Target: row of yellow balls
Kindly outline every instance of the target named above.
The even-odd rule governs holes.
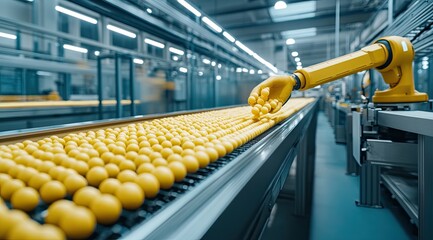
[[[266,129],[256,130],[262,123],[255,123],[246,117],[247,113],[244,108],[244,114],[235,116],[231,110],[226,119],[219,117],[207,116],[204,121],[218,121],[226,125],[218,128],[214,123],[212,128],[207,129],[205,124],[196,123],[192,128],[198,130],[189,132],[177,124],[179,120],[192,121],[182,116],[174,121],[156,121],[152,125],[175,131],[176,135],[166,131],[156,132],[147,124],[138,124],[138,128],[131,127],[107,130],[108,134],[104,134],[100,131],[68,135],[63,138],[56,137],[46,138],[37,142],[27,141],[16,145],[0,147],[0,162],[1,196],[10,201],[14,207],[27,211],[34,209],[39,202],[38,189],[41,199],[48,203],[56,202],[49,207],[46,222],[57,225],[70,237],[88,237],[93,231],[96,222],[103,224],[111,224],[118,220],[122,208],[133,209],[141,206],[145,196],[152,197],[156,196],[160,188],[169,189],[175,181],[180,181],[185,177],[187,172],[194,172],[227,153]],[[223,136],[232,136],[241,129],[247,129],[249,134],[231,141]],[[73,195],[73,202],[64,200],[56,201],[65,197],[67,193]],[[71,222],[80,222],[85,226],[71,228]],[[213,116],[223,116],[227,113],[218,113]],[[205,114],[200,114],[198,120],[203,119]],[[88,187],[88,184],[99,188]],[[95,137],[101,141],[94,141]],[[239,109],[235,109],[237,115]]]

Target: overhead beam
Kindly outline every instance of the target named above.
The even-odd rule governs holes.
[[[268,3],[266,4],[243,4],[236,6],[232,6],[228,8],[220,9],[214,11],[208,12],[209,16],[214,17],[220,17],[226,15],[243,13],[251,11],[255,11],[266,10],[274,6],[274,4],[270,4]],[[293,0],[288,3],[292,3],[301,2],[305,0]]]
[[[251,38],[251,36],[258,36],[262,34],[273,33],[279,33],[284,31],[300,29],[316,27],[317,28],[326,27],[335,25],[335,14],[328,14],[319,17],[315,17],[306,19],[293,20],[275,23],[267,23],[251,25],[247,25],[228,28],[234,36],[235,36],[239,39]],[[365,22],[371,16],[371,12],[361,12],[358,11],[354,12],[347,12],[341,15],[341,25],[350,24],[360,22]]]

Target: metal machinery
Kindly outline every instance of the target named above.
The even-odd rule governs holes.
[[[360,198],[357,204],[361,206],[381,208],[381,186],[385,187],[398,202],[407,213],[412,223],[418,227],[419,233],[419,239],[433,239],[433,232],[430,227],[433,223],[432,204],[432,189],[427,187],[433,184],[431,176],[433,169],[430,163],[433,158],[431,149],[433,124],[432,102],[412,101],[403,97],[399,100],[385,103],[377,98],[373,98],[373,102],[369,103],[369,91],[363,91],[365,98],[360,101],[348,101],[344,103],[345,107],[341,107],[337,100],[327,97],[325,108],[328,116],[335,125],[336,108],[346,113],[346,122],[347,174],[360,175]],[[365,44],[373,40],[374,34],[389,35],[399,34],[411,40],[417,53],[414,64],[415,70],[413,77],[411,70],[409,74],[415,84],[431,95],[433,89],[429,82],[427,88],[420,80],[426,81],[425,77],[420,79],[420,75],[427,73],[427,80],[431,83],[431,70],[427,67],[421,67],[421,61],[427,66],[433,44],[431,26],[433,19],[433,2],[418,1],[407,9],[403,14],[393,21],[389,21],[386,28],[379,29],[369,38],[365,39]],[[376,82],[380,79],[370,71],[371,83],[369,77],[363,79],[360,84],[372,90],[381,86]],[[389,83],[387,77],[382,74],[385,81]],[[338,137],[336,133],[336,140],[338,143]]]
[[[16,36],[0,46],[0,83],[11,90],[0,89],[0,131],[49,126],[74,122],[113,118],[120,116],[131,116],[135,114],[147,114],[226,106],[240,104],[245,97],[240,96],[239,92],[247,94],[248,90],[268,74],[263,65],[249,55],[231,50],[233,45],[217,36],[209,29],[195,21],[171,4],[161,1],[86,1],[80,0],[66,1],[60,0],[22,1],[8,0],[2,2],[2,7],[11,9],[11,14],[0,17],[1,29]],[[77,12],[85,13],[97,20],[97,24],[84,25],[79,20],[54,10],[57,4]],[[120,26],[136,34],[136,38],[130,38],[107,29],[108,24]],[[63,48],[64,44],[71,44],[85,49],[87,53],[70,51]],[[163,49],[144,43],[145,38],[157,40],[165,45]],[[263,71],[261,75],[245,72],[236,72],[238,68],[259,71]],[[47,99],[47,93],[52,91],[57,92],[57,99]],[[156,10],[153,14],[147,14],[140,4]],[[174,20],[169,24],[164,20],[164,16],[171,16]],[[175,54],[168,50],[175,48],[183,54]],[[128,59],[133,59],[133,67]],[[222,81],[216,80],[217,76],[221,77]],[[29,11],[33,17],[26,16]],[[103,100],[101,105],[98,100]]]
[[[295,71],[287,80],[294,90],[305,90],[363,70],[374,68],[380,72],[385,82],[389,85],[389,89],[382,91],[377,90],[372,98],[373,102],[363,106],[352,113],[352,147],[353,155],[360,167],[360,200],[356,203],[360,206],[380,208],[381,204],[380,197],[381,193],[380,180],[388,188],[410,216],[412,222],[418,226],[420,239],[429,239],[433,238],[433,232],[430,227],[433,222],[433,191],[430,187],[433,183],[431,159],[433,159],[433,152],[431,148],[433,144],[433,112],[414,110],[432,110],[426,93],[418,93],[414,87],[412,64],[414,53],[412,45],[407,38],[393,37],[380,38],[373,44],[353,53],[322,63]],[[356,173],[356,167],[348,166],[350,172]],[[339,118],[338,114],[334,115]]]
[[[254,239],[259,237],[268,218],[272,208],[286,181],[291,165],[296,159],[296,176],[294,193],[295,203],[295,214],[303,215],[309,212],[309,206],[311,199],[314,160],[315,154],[315,135],[318,105],[318,101],[314,100],[287,119],[251,141],[215,162],[193,174],[189,174],[182,182],[177,183],[168,191],[161,190],[157,198],[150,200],[146,199],[145,203],[138,211],[123,211],[121,218],[115,225],[106,227],[99,225],[91,239],[112,239],[116,238],[135,239],[219,239],[223,238],[234,239]],[[57,126],[41,129],[7,132],[2,133],[0,137],[0,144],[6,144],[37,139],[54,135],[62,136],[68,133],[123,126],[134,123],[160,118],[207,111],[216,109],[205,110],[136,117]],[[48,206],[42,206],[32,215],[34,219],[43,220],[43,211]]]

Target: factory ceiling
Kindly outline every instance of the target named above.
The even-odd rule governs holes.
[[[191,0],[192,3],[212,18],[235,37],[246,44],[270,39],[275,41],[277,47],[285,45],[287,38],[294,38],[296,43],[289,47],[299,52],[302,57],[305,64],[313,64],[317,62],[333,56],[334,50],[335,17],[336,7],[336,0],[301,1],[303,0],[286,0],[287,7],[280,9],[275,9],[276,0]],[[383,1],[375,0],[341,0],[341,23],[340,27],[341,35],[340,40],[342,48],[347,42],[348,35],[359,34],[363,26],[378,10],[383,5]],[[344,49],[339,52],[345,53]]]

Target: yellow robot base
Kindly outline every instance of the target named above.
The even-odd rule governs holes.
[[[376,103],[405,103],[420,102],[424,102],[428,101],[428,95],[425,93],[421,93],[417,91],[416,90],[411,93],[399,91],[394,91],[398,89],[393,88],[382,91],[376,91],[373,97],[373,102]]]

